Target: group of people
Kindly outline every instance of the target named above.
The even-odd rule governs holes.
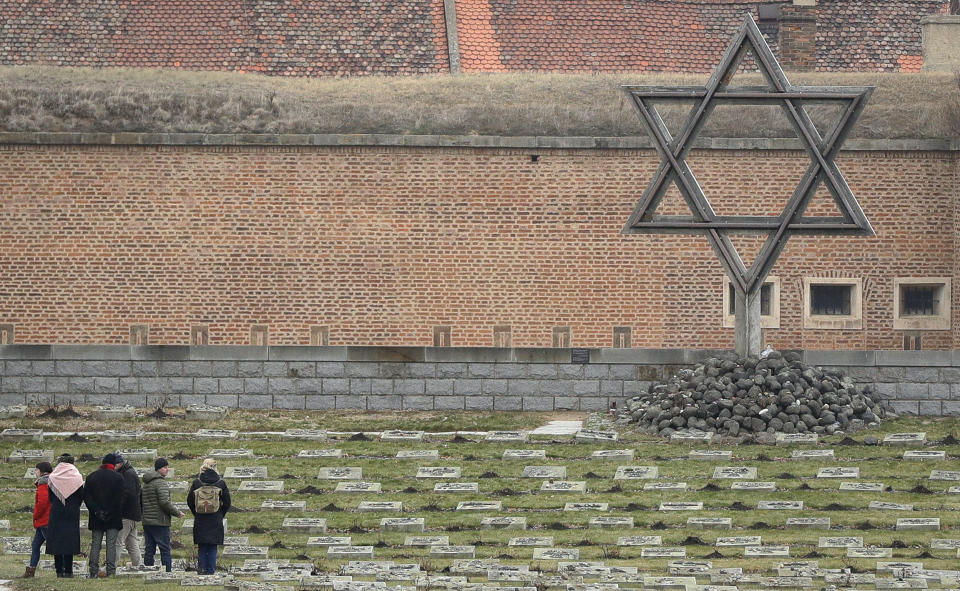
[[[134,567],[153,566],[158,548],[161,562],[168,573],[172,568],[170,528],[172,517],[182,517],[183,513],[172,503],[166,479],[170,463],[162,457],[155,460],[153,470],[145,473],[141,483],[134,469],[119,452],[104,455],[101,465],[84,479],[74,464],[75,458],[66,452],[60,456],[55,467],[46,461],[36,464],[36,494],[33,517],[35,531],[30,560],[23,577],[33,577],[40,559],[41,547],[46,544],[46,554],[53,555],[57,577],[73,577],[73,556],[80,553],[80,520],[81,504],[85,504],[89,512],[88,525],[92,538],[88,559],[89,577],[109,577],[115,574],[118,554],[125,546]],[[217,471],[217,462],[208,457],[203,461],[199,475],[192,483],[187,496],[187,504],[194,517],[193,540],[197,548],[198,574],[215,574],[218,546],[224,543],[223,520],[231,505],[229,490]],[[145,547],[141,556],[137,528],[142,521]],[[100,570],[100,551],[105,542],[105,570]]]

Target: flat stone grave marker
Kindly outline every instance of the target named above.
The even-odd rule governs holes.
[[[373,558],[374,554],[374,546],[329,546],[327,550],[327,558]]]
[[[923,569],[923,562],[916,562],[896,561],[894,562],[877,562],[876,567],[876,571],[878,574],[889,573],[901,573],[905,571],[915,572]]]
[[[229,449],[217,448],[211,450],[208,455],[215,458],[220,459],[249,458],[253,458],[255,453],[250,449]]]
[[[43,442],[43,429],[26,429],[8,428],[0,432],[0,438],[7,441],[34,441]]]
[[[479,492],[479,484],[475,482],[468,483],[464,482],[445,482],[435,484],[433,491],[436,493],[464,493]]]
[[[261,503],[261,510],[275,510],[298,511],[305,511],[306,507],[306,501],[269,500],[266,500]]]
[[[288,517],[283,519],[282,524],[282,531],[290,533],[321,533],[325,534],[327,531],[327,523],[326,519],[320,518],[292,518]]]
[[[776,490],[776,482],[746,481],[739,481],[731,484],[731,490],[763,491],[768,492],[772,492]]]
[[[540,491],[543,492],[567,492],[586,493],[586,481],[557,481],[546,481],[541,484]]]
[[[931,480],[954,481],[960,481],[960,471],[932,470],[929,479]]]
[[[733,536],[731,537],[718,537],[715,542],[715,546],[720,547],[736,547],[757,546],[761,546],[761,536]]]
[[[30,555],[32,550],[31,540],[28,538],[17,538],[15,539],[9,539],[3,543],[4,554],[19,555]]]
[[[284,489],[284,481],[262,481],[244,480],[238,488],[238,492],[282,492]]]
[[[293,428],[285,430],[282,436],[284,439],[301,440],[321,441],[327,438],[327,430],[317,429]]]
[[[249,542],[249,536],[224,536],[224,545],[235,545],[246,546],[250,545]]]
[[[526,478],[566,479],[566,466],[526,466],[521,473],[521,477]]]
[[[22,418],[26,416],[27,408],[25,405],[13,405],[9,406],[0,406],[0,419],[5,419]]]
[[[812,577],[766,577],[760,576],[757,581],[761,588],[780,588],[809,587],[813,586],[813,581]]]
[[[598,460],[633,460],[635,455],[635,450],[631,449],[619,449],[617,450],[596,450],[591,453],[591,459]]]
[[[825,467],[819,469],[815,478],[859,478],[859,467]]]
[[[687,482],[649,482],[644,484],[643,490],[664,491],[683,491],[687,489]]]
[[[917,448],[926,444],[926,432],[908,432],[906,433],[897,433],[887,434],[882,441],[883,445],[917,446]]]
[[[588,527],[602,529],[615,529],[634,528],[634,518],[626,516],[598,516],[596,517],[591,517],[588,522]]]
[[[899,531],[940,531],[940,518],[897,518],[895,529]]]
[[[737,479],[756,480],[757,478],[758,471],[756,467],[723,467],[719,466],[715,468],[713,476],[714,479]]]
[[[311,450],[300,450],[297,456],[299,458],[341,458],[343,455],[342,449],[313,449]]]
[[[956,486],[952,486],[947,489],[946,493],[949,494],[960,494],[960,487]]]
[[[4,520],[0,520],[0,530],[9,530],[10,528],[10,520],[8,519],[2,519]]]
[[[686,430],[674,432],[670,437],[670,443],[691,443],[698,442],[711,443],[714,433],[708,432],[691,430],[689,431]]]
[[[422,441],[424,435],[424,431],[406,430],[386,430],[381,433],[380,437],[381,441]]]
[[[321,547],[338,546],[350,546],[352,541],[350,536],[317,536],[315,537],[309,537],[307,541],[307,546]]]
[[[529,432],[523,431],[491,431],[486,435],[485,440],[489,442],[526,442],[529,437]]]
[[[744,557],[790,557],[790,548],[786,545],[767,545],[765,546],[750,546],[744,547]]]
[[[237,467],[227,467],[224,472],[223,478],[242,479],[263,479],[267,478],[267,466],[239,466]]]
[[[182,579],[187,576],[187,573],[174,571],[172,572],[158,571],[145,574],[144,579],[144,584],[163,584],[170,583],[179,584]],[[75,577],[78,572],[83,572],[75,566],[74,571]],[[82,567],[86,567],[86,563],[82,563]]]
[[[807,444],[814,445],[818,443],[818,435],[815,433],[776,433],[776,445],[796,445]]]
[[[579,550],[574,548],[554,548],[536,547],[533,552],[532,560],[579,560]]]
[[[703,502],[664,502],[659,505],[658,511],[694,511],[703,509]]]
[[[481,529],[493,529],[516,530],[526,530],[527,526],[526,517],[484,517],[481,521]]]
[[[695,460],[706,460],[710,461],[715,460],[725,460],[732,459],[732,450],[700,450],[691,450],[688,454],[688,459]]]
[[[320,468],[318,475],[318,479],[325,480],[362,480],[362,467],[326,467],[324,468]]]
[[[439,450],[399,450],[396,455],[396,459],[401,460],[407,460],[411,459],[422,460],[439,460]]]
[[[461,467],[419,467],[416,474],[416,478],[461,478]]]
[[[710,529],[727,530],[732,529],[732,518],[724,517],[689,517],[686,522],[688,527],[695,529]]]
[[[930,541],[930,548],[936,550],[953,550],[960,549],[960,539],[942,539],[932,538]]]
[[[686,547],[645,547],[641,549],[641,558],[686,558]]]
[[[8,461],[13,462],[37,462],[45,460],[52,462],[54,457],[54,450],[34,449],[14,449],[10,455]]]
[[[863,547],[848,547],[847,550],[846,556],[850,558],[867,558],[871,559],[888,558],[892,558],[892,548],[883,548],[871,547],[867,548]]]
[[[946,460],[946,453],[942,450],[907,450],[903,452],[902,458],[906,460]]]
[[[357,512],[402,512],[402,502],[396,501],[361,501],[357,508]]]
[[[786,521],[787,528],[808,529],[830,529],[831,521],[830,517],[789,517]]]
[[[227,407],[202,404],[191,404],[186,407],[185,416],[187,420],[218,421],[225,418],[228,412]]]
[[[791,453],[791,459],[801,460],[814,459],[835,459],[835,453],[833,449],[817,449],[815,450],[793,450]]]
[[[541,449],[536,450],[530,449],[516,449],[514,450],[504,450],[502,457],[503,460],[518,460],[541,459],[546,459],[546,451]]]
[[[130,406],[97,405],[92,410],[92,414],[94,418],[101,420],[114,420],[133,419],[135,412],[134,407]]]
[[[195,574],[187,573],[180,581],[180,585],[188,587],[191,586],[196,587],[212,585],[225,587],[233,582],[232,576],[225,574],[216,574],[199,576]]]
[[[443,535],[438,535],[434,536],[406,536],[404,543],[405,546],[411,546],[420,547],[438,545],[449,545],[449,536]]]
[[[430,557],[439,558],[473,558],[475,555],[475,546],[458,546],[439,545],[429,547],[429,553]]]
[[[520,546],[543,547],[552,547],[554,544],[554,536],[531,536],[529,537],[520,537],[510,538],[507,546]]]
[[[462,560],[454,560],[450,567],[450,572],[455,574],[479,576],[484,575],[490,570],[501,566],[499,559],[482,559]],[[510,564],[511,570],[517,570],[528,571],[528,566],[516,567]]]
[[[614,480],[627,480],[654,479],[658,477],[658,466],[618,466],[614,476]]]
[[[502,501],[460,501],[456,507],[456,511],[502,511]]]
[[[757,510],[803,510],[803,501],[790,501],[768,500],[762,500],[758,502]]]
[[[189,487],[190,483],[183,481],[167,481],[167,487],[169,491],[187,491]]]
[[[818,548],[850,548],[852,547],[859,548],[863,547],[863,537],[847,536],[820,536],[818,542]]]
[[[268,547],[250,546],[245,546],[239,545],[237,546],[225,546],[223,552],[223,556],[240,557],[259,557],[266,558],[268,555]]]
[[[570,511],[574,512],[585,511],[609,511],[609,503],[603,502],[571,502],[564,505],[563,511]]]
[[[158,450],[154,448],[126,448],[118,450],[119,452],[127,461],[152,461],[157,459],[158,455]]]
[[[872,510],[889,510],[912,511],[914,510],[914,504],[907,504],[895,503],[880,501],[870,501],[868,508]]]
[[[712,563],[708,561],[682,560],[676,560],[668,563],[667,567],[670,575],[701,575],[709,573],[712,569]]]
[[[618,433],[615,431],[607,431],[586,429],[582,429],[574,435],[575,441],[590,442],[614,442],[618,440]]]
[[[402,517],[400,518],[382,518],[380,521],[380,530],[386,532],[423,532],[425,528],[425,519],[417,517]]]
[[[104,430],[100,436],[102,441],[129,440],[138,440],[145,437],[145,432],[137,430]]]
[[[618,546],[658,546],[662,544],[662,536],[642,535],[640,536],[627,536],[619,537],[617,543]]]
[[[842,482],[839,487],[839,491],[852,492],[882,492],[884,485],[881,483],[853,482]]]
[[[824,579],[827,584],[841,584],[847,587],[854,585],[875,585],[876,575],[873,573],[828,573],[824,573]]]
[[[378,482],[352,481],[340,481],[336,487],[335,492],[342,493],[378,493],[382,492],[382,485]]]
[[[215,429],[203,428],[205,429],[198,429],[195,436],[203,438],[222,439],[236,439],[239,433],[237,430]]]

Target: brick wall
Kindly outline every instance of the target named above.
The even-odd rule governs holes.
[[[82,0],[54,3],[35,0],[0,0],[0,65],[44,64],[65,66],[146,67],[253,72],[275,75],[309,76],[418,74],[450,71],[443,0],[366,1],[350,0],[279,2],[272,0],[169,0],[161,2],[105,0]],[[778,0],[527,0],[456,0],[455,7],[462,71],[710,71],[746,12],[757,16],[759,4],[785,4]],[[922,62],[920,20],[923,16],[948,13],[950,0],[820,0],[817,7],[815,65],[818,70],[918,71]],[[760,23],[766,33],[776,32],[776,20]],[[771,33],[769,41],[776,47],[777,35]]]
[[[604,411],[634,395],[646,392],[652,381],[659,381],[715,353],[702,350],[539,349],[320,347],[198,347],[32,346],[0,346],[0,405],[129,405],[144,407],[210,404],[238,408],[409,410],[563,410]],[[805,362],[843,370],[861,383],[872,383],[894,411],[908,414],[960,416],[960,355],[956,352],[896,352],[806,351]]]
[[[573,347],[611,347],[614,327],[631,327],[633,348],[732,348],[734,330],[722,328],[722,270],[703,238],[678,235],[621,235],[621,228],[659,161],[653,149],[517,148],[438,147],[452,138],[433,138],[434,147],[372,146],[0,145],[0,325],[13,324],[17,343],[128,344],[133,325],[147,325],[150,344],[189,344],[192,326],[207,327],[210,344],[250,344],[252,326],[267,326],[269,345],[309,345],[312,326],[327,326],[330,345],[431,345],[435,326],[450,326],[453,346],[492,346],[494,325],[509,325],[513,347],[550,347],[554,327],[570,327]],[[773,270],[782,285],[780,329],[765,330],[765,340],[778,348],[831,349],[902,349],[904,333],[893,329],[893,278],[901,277],[957,277],[957,151],[872,150],[842,152],[839,164],[877,232],[877,237],[795,237]],[[694,151],[690,163],[717,211],[778,215],[808,163],[803,151],[715,149]],[[863,330],[816,330],[802,327],[802,277],[859,277],[865,286]],[[953,330],[923,332],[924,349],[956,349],[960,297],[953,287]],[[809,213],[832,213],[833,202],[823,189]],[[760,241],[746,238],[734,241],[748,260]],[[674,192],[663,203],[665,214],[679,198]],[[544,139],[543,144],[563,145],[562,139]]]

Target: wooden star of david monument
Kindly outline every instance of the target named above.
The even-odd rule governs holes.
[[[874,87],[799,87],[790,84],[751,16],[748,14],[704,87],[624,86],[662,158],[661,163],[623,229],[623,233],[694,233],[706,236],[735,290],[736,350],[740,355],[757,355],[761,349],[760,289],[791,234],[850,234],[872,236],[874,231],[834,161],[845,138],[865,106]],[[704,123],[716,104],[778,105],[783,109],[810,159],[810,163],[780,216],[729,216],[716,214],[686,161],[686,157]],[[677,138],[670,134],[654,102],[694,102],[689,117]],[[822,137],[804,108],[809,101],[839,103],[841,116],[827,133]],[[751,50],[755,62],[766,83],[763,87],[728,88],[729,84],[744,58]],[[746,266],[729,237],[734,233],[768,235],[752,265]],[[803,214],[821,184],[828,189],[839,209],[841,215],[833,217],[810,217]],[[661,216],[655,212],[671,185],[675,185],[692,213],[688,216]]]

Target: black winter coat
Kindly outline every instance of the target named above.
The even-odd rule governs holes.
[[[122,506],[122,518],[135,521],[142,521],[142,505],[141,484],[136,472],[129,463],[124,463],[122,467],[117,473],[122,476],[124,484],[124,494]]]
[[[91,531],[95,530],[102,531],[113,529],[122,529],[122,508],[124,492],[124,480],[120,473],[102,466],[87,477],[84,487],[84,499],[89,511],[89,519],[88,526]]]
[[[74,555],[80,553],[80,510],[84,497],[84,491],[82,487],[70,495],[62,504],[53,491],[49,491],[50,507],[50,520],[47,527],[46,540],[46,554],[53,555]]]
[[[200,477],[194,480],[187,496],[188,507],[194,516],[193,538],[194,544],[211,544],[222,545],[224,541],[224,533],[223,520],[231,505],[231,497],[226,484],[215,470],[208,470],[200,473]],[[211,514],[196,514],[194,491],[202,486],[212,484],[218,486],[221,490],[221,508],[219,512]]]

